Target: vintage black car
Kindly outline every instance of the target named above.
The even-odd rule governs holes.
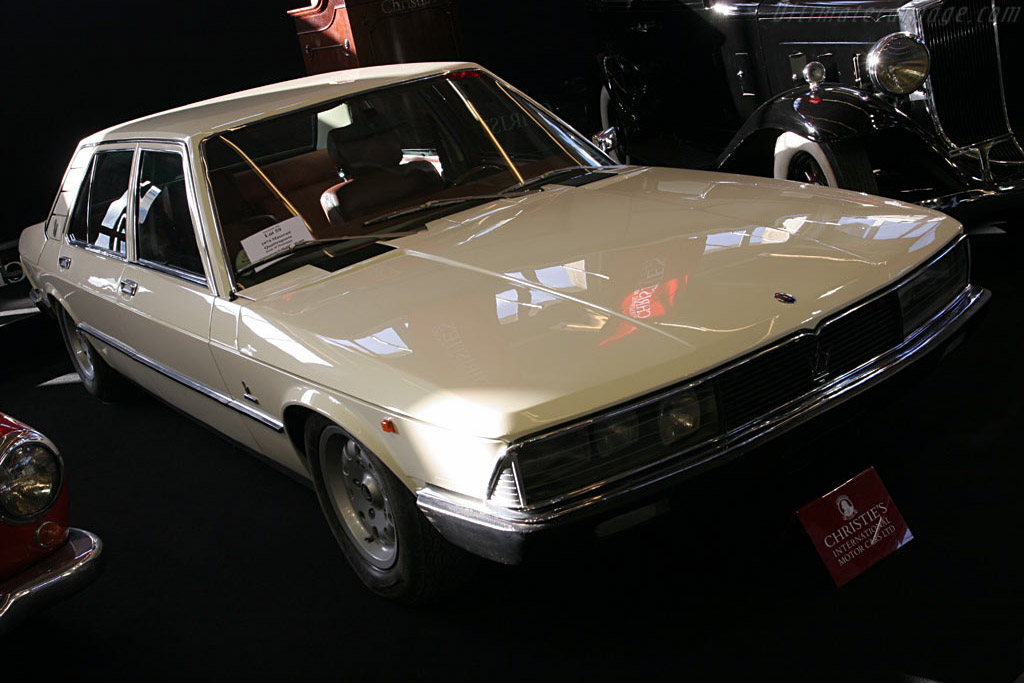
[[[946,211],[974,228],[995,223],[1024,197],[1024,152],[1014,130],[1024,131],[1024,103],[1012,87],[1024,48],[1024,8],[1007,0],[916,0],[906,3],[883,0],[767,0],[759,3],[734,0],[590,0],[589,9],[606,49],[599,56],[603,83],[600,108],[604,132],[594,138],[623,161],[722,170],[838,186],[913,202]]]

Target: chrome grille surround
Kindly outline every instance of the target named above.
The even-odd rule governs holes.
[[[966,282],[969,275],[969,245],[962,235],[899,283],[828,318],[814,330],[801,331],[773,345],[695,379],[597,415],[512,444],[495,472],[488,508],[495,505],[527,513],[559,507],[570,500],[594,496],[617,481],[662,468],[691,469],[718,458],[792,418],[794,413],[803,413],[810,402],[820,409],[826,400],[814,397],[846,392],[866,381],[860,376],[888,356],[906,353],[905,349],[913,346],[915,352],[934,339],[936,324],[951,310],[972,306],[982,294]],[[680,449],[643,447],[646,452],[633,452],[614,461],[625,465],[597,479],[553,495],[550,486],[542,487],[543,495],[533,493],[521,462],[534,444],[581,434],[592,425],[633,411],[642,412],[673,396],[710,384],[714,387],[721,432]],[[965,260],[966,267],[948,269],[963,280],[956,286],[945,288],[951,298],[935,302],[933,311],[917,329],[903,330],[899,291],[943,259]],[[837,347],[837,359],[823,378],[814,371],[824,343]],[[765,385],[773,388],[762,396],[744,389],[767,376],[775,376],[778,385],[770,378]],[[517,496],[509,495],[509,478],[514,479]],[[517,497],[521,505],[507,505]],[[741,390],[730,391],[730,382]]]
[[[987,166],[990,148],[997,147],[1015,150],[1006,160],[1020,160],[1024,158],[1009,121],[1004,86],[1004,65],[1000,56],[998,17],[999,5],[996,0],[914,0],[898,9],[901,30],[922,38],[931,53],[931,69],[922,91],[926,107],[939,137],[953,154],[966,154],[978,158]],[[999,153],[993,161],[1007,154]],[[966,20],[956,19],[961,14]]]

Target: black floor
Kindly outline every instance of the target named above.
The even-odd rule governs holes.
[[[602,542],[585,551],[521,567],[486,566],[448,604],[412,611],[377,599],[364,590],[348,570],[320,514],[311,491],[142,393],[115,405],[97,402],[74,382],[55,325],[41,316],[0,316],[0,408],[47,433],[63,451],[70,479],[74,523],[98,533],[105,542],[105,571],[93,586],[31,619],[0,643],[3,671],[37,672],[35,678],[283,680],[666,681],[871,681],[1012,682],[1024,671],[1024,464],[1016,429],[1022,421],[1020,341],[1022,240],[1007,235],[973,237],[976,278],[995,295],[975,334],[930,372],[911,376],[885,395],[864,402],[850,420],[816,439],[792,437],[751,454],[761,474],[703,490],[691,505],[640,530]],[[794,509],[873,464],[907,520],[916,539],[841,589],[835,588],[795,519]],[[17,287],[0,288],[0,311],[19,309]]]

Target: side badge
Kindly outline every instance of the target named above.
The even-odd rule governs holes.
[[[790,294],[783,292],[777,292],[774,294],[774,298],[781,303],[792,304],[796,302],[796,298]]]

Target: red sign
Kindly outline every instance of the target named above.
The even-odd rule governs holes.
[[[800,508],[796,513],[837,585],[843,585],[911,540],[913,536],[873,467],[864,471],[824,496]]]

